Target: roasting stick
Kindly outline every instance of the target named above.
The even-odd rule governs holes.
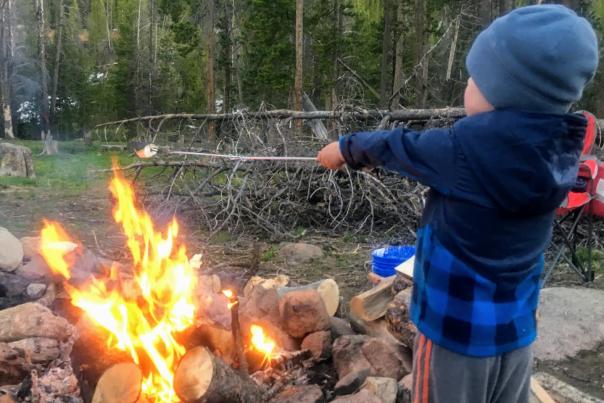
[[[224,159],[242,161],[311,161],[315,162],[317,161],[316,157],[284,156],[250,156],[230,154],[209,153],[205,152],[181,151],[164,150],[165,153],[171,155],[179,155],[205,157],[219,158]],[[132,144],[135,152],[138,157],[144,159],[148,159],[154,157],[159,152],[159,147],[153,144],[141,143],[137,143],[133,142]]]

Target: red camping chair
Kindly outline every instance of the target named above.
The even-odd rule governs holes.
[[[556,218],[554,222],[554,227],[561,235],[562,239],[561,243],[555,243],[552,239],[552,249],[557,251],[552,262],[545,271],[542,281],[543,285],[548,280],[553,270],[561,260],[566,261],[571,269],[577,273],[585,282],[593,281],[594,277],[591,259],[592,251],[593,215],[604,215],[604,164],[591,154],[595,141],[597,129],[595,116],[587,112],[582,113],[589,119],[584,142],[576,185],[569,193],[560,207],[556,212]],[[578,225],[587,217],[588,225],[587,247],[588,259],[586,266],[577,256]],[[597,195],[597,188],[601,189],[602,196]],[[564,224],[569,221],[571,222],[570,227]],[[568,254],[564,253],[568,249]]]

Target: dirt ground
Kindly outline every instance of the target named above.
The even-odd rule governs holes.
[[[369,253],[373,245],[335,238],[305,236],[301,241],[320,245],[326,253],[325,258],[303,266],[290,267],[278,255],[279,244],[272,244],[250,237],[235,237],[227,233],[219,234],[209,241],[201,228],[196,227],[191,217],[180,217],[181,231],[190,254],[202,252],[205,270],[220,273],[235,285],[239,285],[253,274],[272,276],[286,273],[295,283],[305,283],[327,277],[333,278],[339,283],[345,301],[362,290],[370,287],[366,277],[369,264]],[[63,195],[60,188],[43,188],[6,185],[0,184],[0,224],[18,237],[38,235],[44,218],[59,221],[72,236],[100,256],[119,261],[128,261],[128,256],[124,246],[124,238],[111,216],[112,202],[106,186],[106,179],[102,178],[80,192],[69,192],[67,196]],[[589,394],[604,399],[604,343],[597,350],[581,352],[576,358],[556,363],[539,363],[537,369],[547,372]],[[562,267],[555,272],[549,285],[579,285],[578,278]],[[169,222],[170,214],[150,210],[160,224]],[[604,276],[599,272],[594,286],[604,289]]]

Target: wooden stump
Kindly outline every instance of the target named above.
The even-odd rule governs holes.
[[[99,380],[91,403],[134,403],[138,401],[141,391],[142,374],[138,366],[132,363],[121,363],[113,366],[104,372]]]
[[[175,373],[174,386],[176,393],[184,402],[191,403],[205,402],[210,403],[253,403],[262,401],[262,393],[259,387],[249,378],[245,379],[222,361],[211,354],[209,350],[203,347],[198,347],[188,351],[182,359]]]
[[[357,317],[365,321],[372,321],[383,317],[386,312],[389,303],[393,300],[394,296],[392,286],[396,276],[392,276],[383,280],[375,287],[352,298],[350,302],[350,312],[352,313]]]

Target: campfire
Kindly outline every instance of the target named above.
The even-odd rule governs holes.
[[[290,286],[288,276],[265,278],[251,275],[238,284],[223,281],[211,268],[201,268],[200,255],[190,256],[179,235],[179,224],[174,218],[164,229],[159,227],[137,201],[133,187],[115,168],[109,187],[115,202],[113,218],[121,227],[130,257],[127,262],[114,262],[97,258],[57,222],[45,221],[40,237],[14,274],[28,277],[33,270],[48,270],[46,293],[26,303],[18,302],[0,312],[0,395],[6,393],[23,402],[44,402],[63,401],[104,403],[237,402],[324,402],[355,394],[362,400],[373,394],[383,402],[394,403],[400,391],[408,391],[411,351],[416,330],[409,320],[407,307],[411,292],[411,280],[403,275],[378,280],[375,287],[354,297],[349,305],[347,319],[337,318],[341,308],[338,284],[330,278],[304,285]]]
[[[179,244],[178,237],[179,227],[175,218],[164,232],[158,230],[147,212],[137,208],[134,192],[128,181],[120,175],[119,170],[114,170],[114,177],[111,182],[110,189],[116,203],[113,213],[115,221],[120,224],[127,239],[126,243],[132,259],[133,289],[127,295],[123,291],[120,274],[115,266],[109,269],[109,277],[102,279],[93,278],[88,284],[76,287],[65,282],[65,287],[73,305],[83,310],[96,324],[108,333],[107,346],[128,352],[135,364],[141,365],[143,353],[150,364],[144,369],[145,375],[142,385],[143,394],[157,402],[166,403],[178,401],[173,389],[174,368],[185,353],[185,348],[175,339],[175,335],[192,326],[197,308],[193,297],[198,275],[190,265],[184,245]],[[41,235],[41,252],[51,269],[66,280],[70,279],[70,263],[67,257],[70,251],[65,245],[72,244],[71,239],[58,222],[46,222]]]

